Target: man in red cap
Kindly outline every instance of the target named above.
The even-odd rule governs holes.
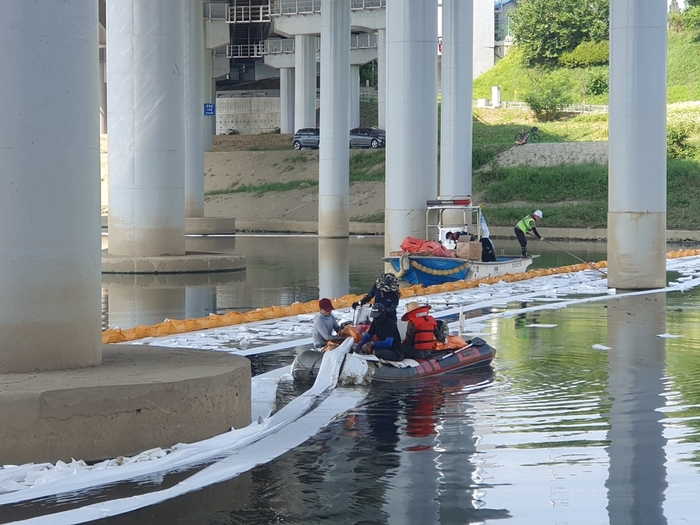
[[[320,313],[315,317],[313,325],[313,342],[315,347],[320,348],[324,347],[328,341],[342,341],[342,338],[334,337],[333,332],[337,335],[341,328],[337,320],[332,313],[334,308],[329,298],[322,298],[319,302]]]

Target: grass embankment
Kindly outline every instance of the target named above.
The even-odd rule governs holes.
[[[510,226],[537,208],[546,212],[542,226],[557,227],[599,228],[607,226],[607,167],[595,165],[575,165],[570,166],[498,168],[474,174],[473,189],[483,195],[481,201],[490,226]],[[700,166],[697,162],[682,160],[668,160],[667,225],[668,229],[697,229],[700,219]],[[655,195],[649,195],[648,199],[654,199]]]
[[[575,103],[599,104],[608,104],[608,91],[598,95],[592,95],[587,88],[592,78],[599,76],[607,79],[609,75],[609,66],[570,69],[562,67],[546,68],[528,68],[522,63],[521,54],[516,47],[512,50],[490,70],[474,81],[474,98],[491,98],[491,86],[501,86],[501,100],[512,101],[522,100],[525,93],[535,91],[539,85],[550,80],[568,86],[568,92]],[[682,33],[668,32],[668,103],[700,100],[700,35],[696,32],[686,32]]]

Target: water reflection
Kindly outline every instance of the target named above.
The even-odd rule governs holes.
[[[667,521],[663,511],[664,493],[668,486],[666,479],[666,440],[663,434],[662,409],[664,405],[665,339],[656,336],[666,333],[666,294],[655,294],[611,301],[608,308],[608,346],[612,348],[609,355],[609,392],[613,400],[610,412],[610,428],[608,432],[609,475],[606,485],[608,489],[608,513],[610,525],[665,525]]]

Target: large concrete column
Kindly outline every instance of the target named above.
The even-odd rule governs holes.
[[[181,0],[183,4],[184,25],[183,23],[184,37],[185,127],[185,209],[186,217],[204,217],[204,150],[202,142],[203,126],[203,110],[204,96],[202,87],[204,38],[203,33],[203,0]]]
[[[3,187],[0,193],[0,207],[4,219],[0,222],[0,373],[69,368],[95,365],[101,363],[100,304],[100,201],[98,15],[98,4],[92,0],[73,0],[62,2],[28,2],[24,0],[8,0],[1,3],[0,36],[4,49],[0,54],[0,71],[4,72],[0,87],[0,175]]]
[[[385,252],[397,249],[406,236],[425,237],[426,200],[437,197],[437,0],[406,0],[402,2],[388,2],[386,18],[387,22],[387,93],[392,93],[387,99],[387,116],[386,185]]]
[[[321,107],[319,169],[319,208],[318,221],[320,237],[347,237],[349,233],[349,114],[348,106],[350,75],[350,0],[322,0],[321,17]]]
[[[280,68],[280,133],[293,133],[297,130],[294,129],[295,107],[295,69],[291,68]]]
[[[110,255],[133,256],[181,255],[185,253],[184,82],[183,10],[180,2],[175,7],[169,0],[107,0],[108,69],[109,149],[110,185],[109,202],[109,251]]]
[[[612,0],[610,7],[610,79],[608,252],[609,287],[631,289],[664,287],[666,272],[665,260],[666,242],[666,89],[667,22],[665,2],[638,2],[634,0]]]
[[[306,127],[316,127],[316,103],[317,37],[313,35],[295,35],[295,118],[294,125],[296,130]]]
[[[323,238],[319,238],[318,243],[319,298],[338,298],[349,294],[350,277],[349,240],[348,238],[339,239]]]
[[[203,103],[216,103],[215,84],[213,77],[213,61],[212,50],[205,47],[203,50],[203,82],[202,86],[203,92]],[[205,116],[202,110],[203,123],[202,127],[203,151],[213,151],[212,137],[216,132],[216,116]]]
[[[442,94],[441,117],[440,196],[465,196],[472,194],[472,105],[473,81],[472,77],[473,61],[473,0],[443,0],[442,22]]]
[[[473,58],[473,78],[476,78],[493,67],[495,62],[494,50],[495,44],[495,31],[494,2],[491,0],[473,0],[473,29],[474,33]]]
[[[356,128],[360,126],[360,65],[350,65],[349,114],[349,128]]]
[[[105,76],[105,72],[106,64],[104,60],[100,60],[99,65],[99,82],[100,102],[99,104],[100,120],[99,124],[100,128],[100,134],[107,134],[107,88]]]
[[[378,29],[378,39],[377,37],[378,47],[377,69],[378,81],[378,128],[386,130],[386,76],[387,72],[386,59],[386,29]]]

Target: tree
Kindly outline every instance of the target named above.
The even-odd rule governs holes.
[[[669,6],[669,13],[676,13],[680,12],[680,8],[678,2],[678,0],[671,0],[671,2]]]
[[[686,0],[686,2],[685,3],[687,8],[692,7],[700,7],[700,0]]]
[[[512,34],[517,44],[523,51],[523,58],[530,65],[538,64],[549,65],[555,64],[562,53],[573,50],[583,41],[599,42],[608,40],[609,32],[609,0],[521,0],[518,9],[512,13]]]

